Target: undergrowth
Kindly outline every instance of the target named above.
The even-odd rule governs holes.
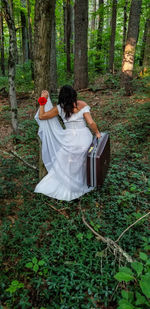
[[[111,138],[111,165],[106,179],[103,186],[100,190],[95,190],[84,196],[79,201],[65,202],[54,200],[42,195],[34,194],[34,188],[38,181],[38,173],[26,166],[15,158],[6,155],[1,159],[0,182],[0,192],[2,227],[1,261],[2,267],[0,283],[1,287],[1,308],[34,308],[45,309],[112,308],[131,308],[121,306],[121,290],[123,285],[124,290],[133,292],[132,281],[120,280],[119,287],[117,281],[114,277],[119,270],[119,266],[131,267],[118,260],[120,256],[114,256],[109,250],[105,251],[106,245],[96,239],[90,230],[83,224],[80,205],[87,222],[101,235],[116,240],[124,229],[146,213],[149,209],[148,199],[150,191],[150,185],[148,165],[149,129],[149,114],[150,105],[148,100],[140,102],[133,98],[125,101],[116,91],[102,108],[100,120],[99,115],[96,120],[100,127],[101,131],[109,131]],[[146,218],[127,231],[119,241],[119,245],[138,262],[140,251],[148,255],[150,247],[149,219]],[[38,162],[38,155],[37,126],[33,119],[22,119],[20,133],[16,147],[17,153],[25,158],[30,163],[34,165]],[[131,304],[133,308],[146,309],[145,304],[136,305],[132,299]],[[64,214],[55,211],[52,206],[59,210],[65,208]],[[122,298],[128,297],[126,293],[122,291]],[[98,114],[100,106],[94,108]]]

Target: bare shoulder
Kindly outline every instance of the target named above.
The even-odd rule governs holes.
[[[83,108],[83,107],[87,106],[86,102],[79,100],[77,100],[77,105],[79,109]]]

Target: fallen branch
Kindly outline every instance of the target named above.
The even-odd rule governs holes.
[[[118,242],[125,233],[138,222],[140,221],[147,216],[150,215],[150,210],[148,213],[144,215],[140,218],[137,220],[132,224],[125,229],[118,238],[115,242]]]
[[[17,158],[21,161],[27,166],[33,169],[38,171],[38,168],[36,166],[32,165],[26,161],[15,152],[13,151],[8,152],[0,150],[3,154],[16,157]]]
[[[67,207],[59,209],[56,208],[52,205],[47,202],[45,203],[57,212],[64,215],[66,218],[70,218],[69,217],[65,211],[65,210],[69,208]]]
[[[82,218],[83,222],[92,232],[97,238],[99,240],[100,240],[106,244],[107,244],[107,248],[112,251],[115,256],[118,254],[120,255],[118,256],[123,256],[126,260],[128,262],[132,263],[133,261],[132,257],[125,252],[116,242],[109,238],[105,238],[98,233],[87,223],[83,214],[82,210],[81,209],[82,214]]]

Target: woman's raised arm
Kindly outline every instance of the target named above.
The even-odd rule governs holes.
[[[45,113],[44,106],[40,106],[39,113],[39,119],[41,120],[45,120],[50,119],[58,115],[58,111],[57,107],[53,107],[50,111],[46,112]]]

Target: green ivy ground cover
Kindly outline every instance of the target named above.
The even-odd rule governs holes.
[[[112,154],[110,168],[105,182],[101,190],[96,190],[82,197],[80,201],[64,202],[58,201],[33,193],[35,185],[38,181],[38,173],[26,166],[15,158],[5,155],[1,157],[0,184],[0,194],[2,223],[1,262],[2,266],[0,283],[1,289],[1,308],[67,309],[90,308],[126,308],[148,308],[149,296],[145,296],[135,281],[134,287],[141,296],[137,294],[135,303],[131,280],[120,279],[118,287],[118,277],[114,277],[119,270],[118,258],[108,251],[104,256],[105,244],[97,240],[90,230],[84,225],[79,205],[80,204],[87,222],[101,235],[116,240],[125,228],[149,211],[148,199],[150,191],[150,185],[148,163],[150,103],[147,97],[138,96],[137,98],[125,99],[116,91],[102,106],[96,105],[92,108],[93,115],[97,114],[96,120],[102,132],[106,130],[110,133]],[[149,218],[147,218],[128,230],[120,240],[119,245],[135,259],[142,263],[139,257],[140,251],[148,255],[150,248]],[[37,126],[33,119],[24,118],[20,121],[21,131],[16,148],[17,153],[22,156],[30,163],[34,165],[38,162]],[[64,214],[55,211],[51,206],[57,209],[66,208]],[[21,117],[28,106],[23,106],[19,111]],[[141,297],[146,297],[146,303],[141,303]],[[146,273],[140,274],[144,276],[150,271],[147,264]],[[7,112],[6,106],[3,116],[4,121]],[[148,276],[141,282],[149,282]],[[121,266],[132,267],[121,262]],[[84,94],[87,102],[89,94]],[[126,292],[121,292],[122,286]]]

